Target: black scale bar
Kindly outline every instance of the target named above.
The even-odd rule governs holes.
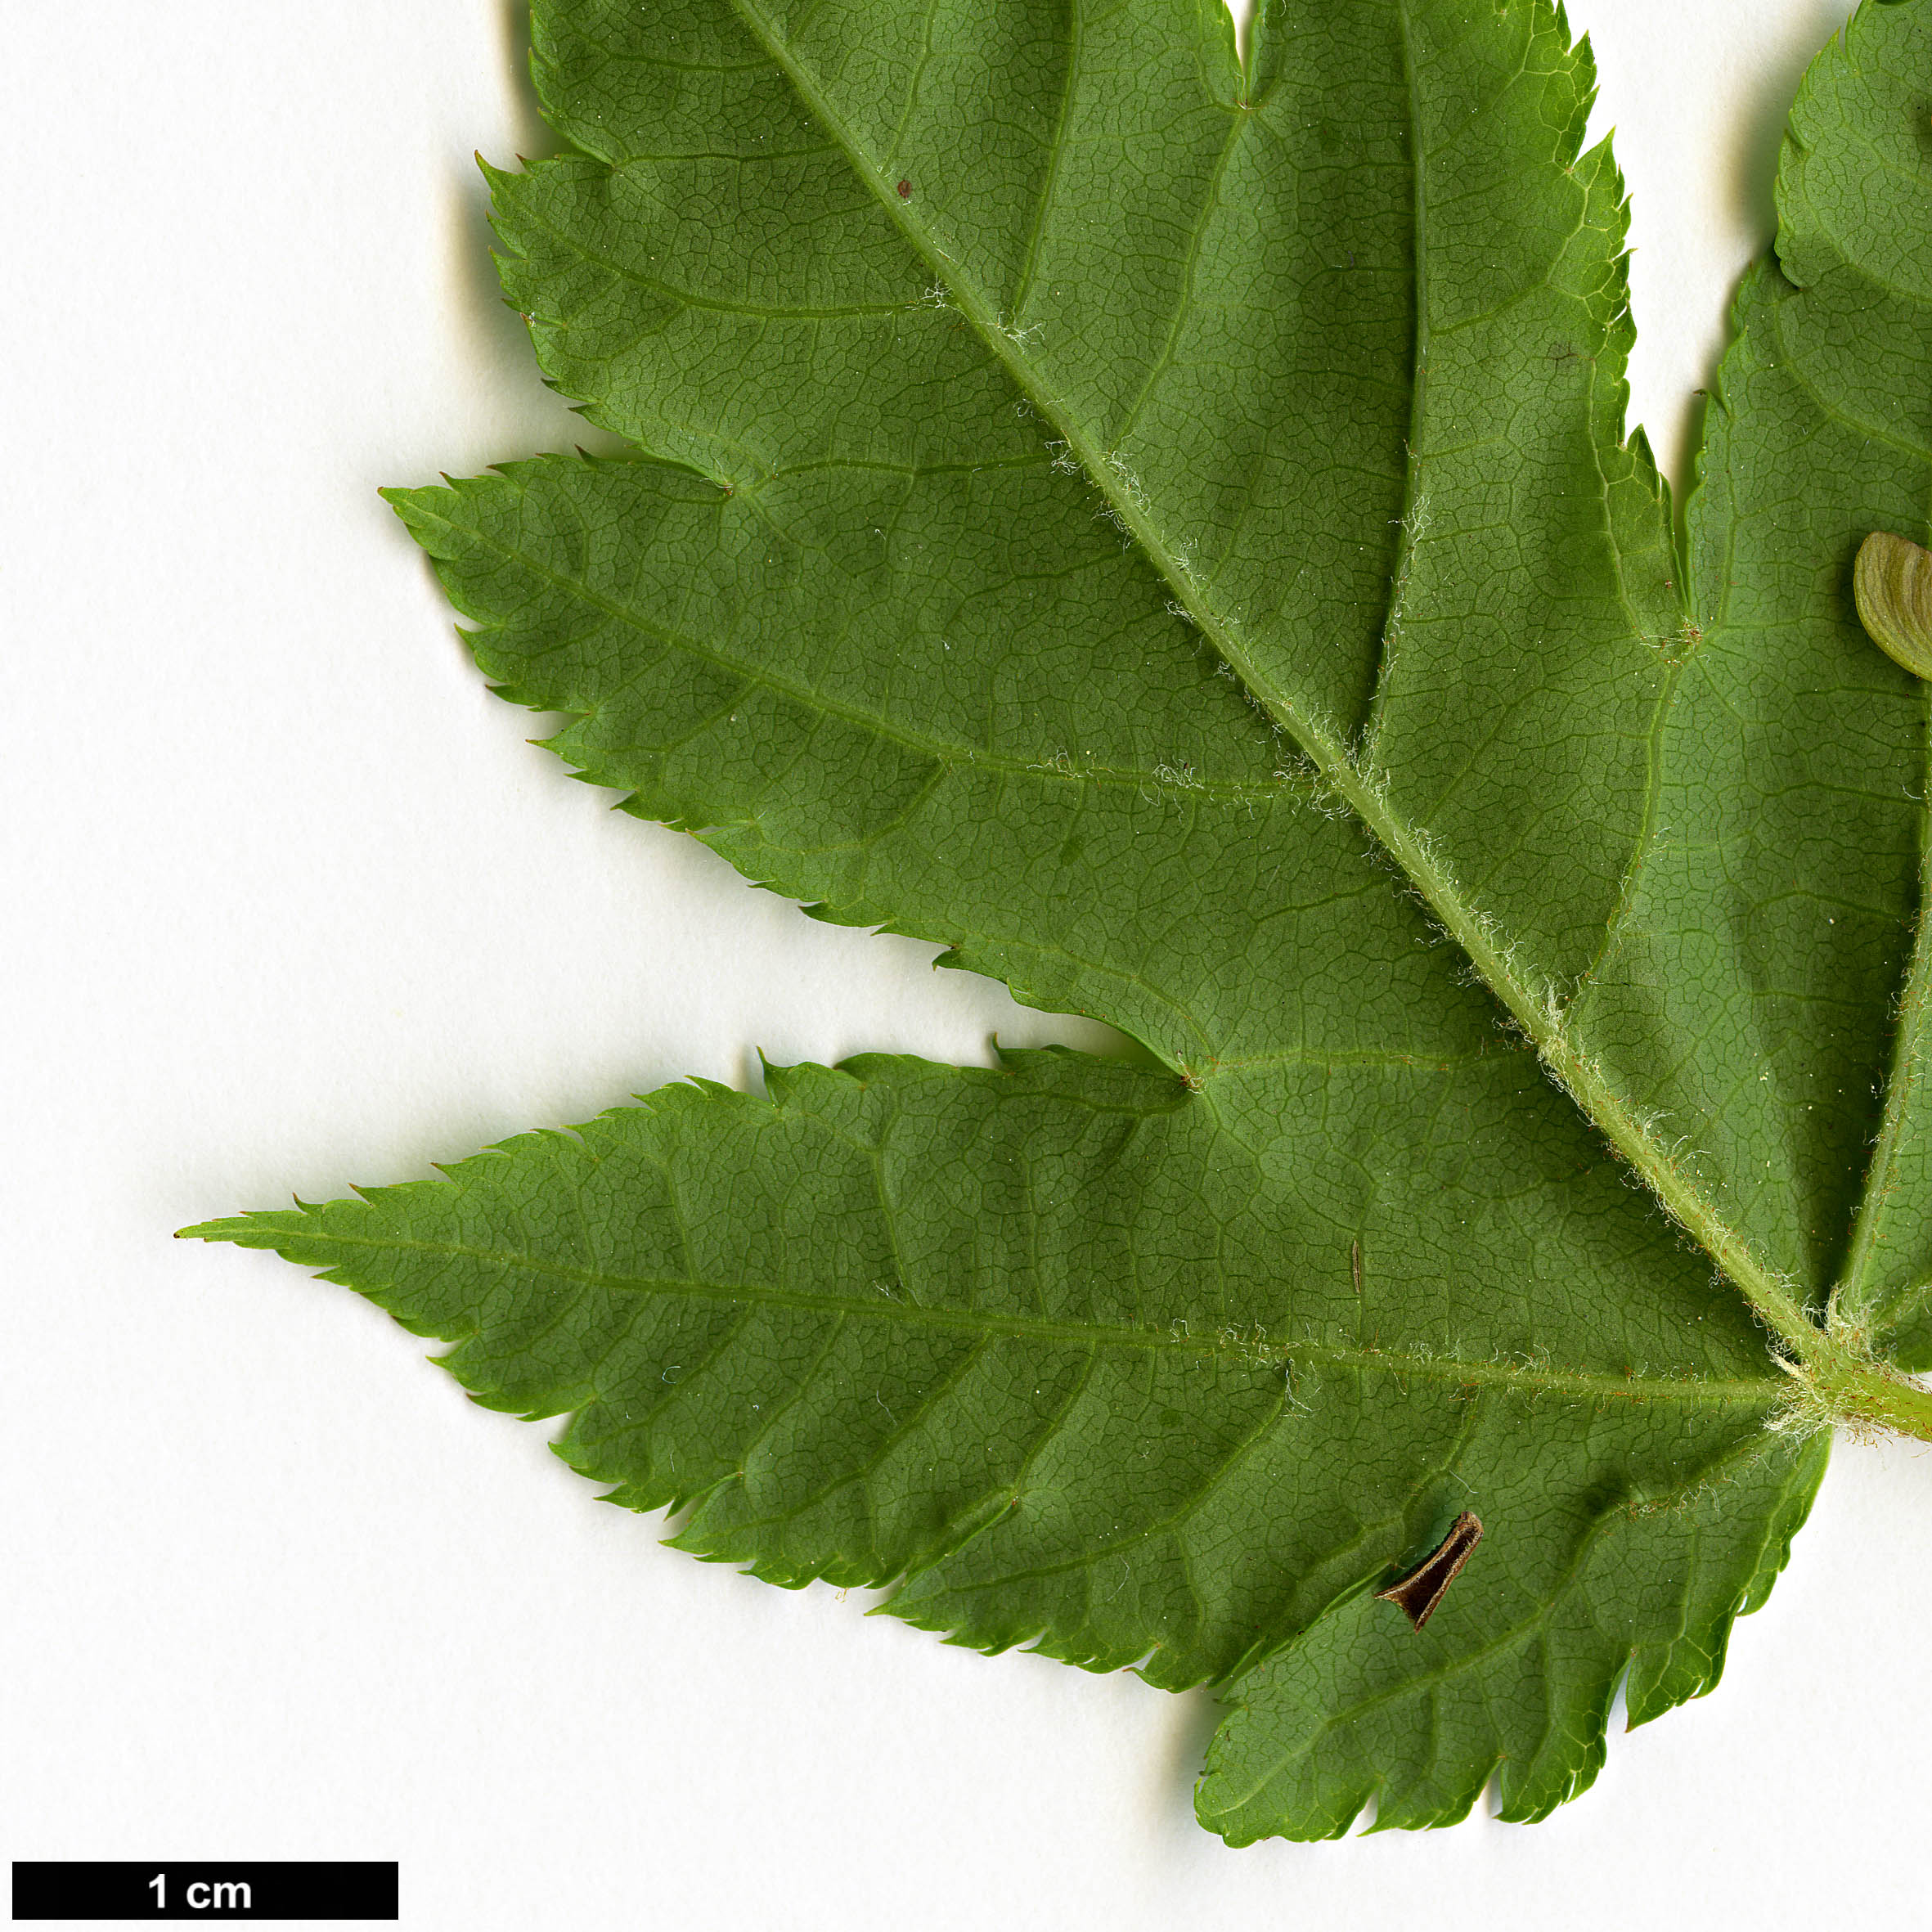
[[[395,1862],[18,1862],[11,1866],[11,1918],[16,1922],[173,1920],[396,1921],[398,1912],[398,1867]]]

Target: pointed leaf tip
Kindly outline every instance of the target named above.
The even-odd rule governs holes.
[[[1916,543],[1888,532],[1875,532],[1866,537],[1858,551],[1854,572],[1854,594],[1859,618],[1869,636],[1897,663],[1921,679],[1932,679],[1932,553]]]

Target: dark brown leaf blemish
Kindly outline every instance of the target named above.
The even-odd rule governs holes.
[[[1431,1553],[1387,1588],[1375,1593],[1377,1599],[1394,1602],[1409,1617],[1414,1629],[1420,1632],[1481,1539],[1483,1530],[1480,1518],[1467,1510],[1458,1516],[1445,1537]]]
[[[908,179],[902,178],[896,183],[896,191],[899,196],[902,200],[910,200],[911,194],[911,186]]]

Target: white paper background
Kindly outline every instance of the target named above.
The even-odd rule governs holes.
[[[335,0],[328,6],[2,1],[0,636],[9,721],[0,784],[10,928],[0,1249],[7,1292],[0,1856],[400,1858],[410,1926],[1121,1928],[1377,1925],[1410,1913],[1444,1929],[1923,1921],[1932,1455],[1909,1445],[1840,1450],[1786,1581],[1737,1634],[1721,1693],[1613,1744],[1597,1790],[1546,1824],[1229,1852],[1190,1820],[1210,1705],[1026,1657],[982,1660],[816,1588],[792,1596],[657,1547],[654,1522],[599,1505],[528,1426],[474,1408],[384,1317],[272,1257],[168,1240],[187,1220],[408,1176],[524,1126],[571,1121],[686,1072],[740,1081],[755,1046],[784,1061],[878,1048],[976,1060],[987,1041],[1090,1037],[966,976],[928,971],[932,949],[811,923],[684,838],[625,819],[526,743],[539,722],[484,695],[417,554],[373,491],[592,438],[539,384],[519,324],[496,300],[472,153],[543,152],[508,0]],[[1692,392],[1713,368],[1733,279],[1767,232],[1777,128],[1802,65],[1845,11],[1835,0],[1579,0],[1636,200],[1637,411],[1676,465]]]

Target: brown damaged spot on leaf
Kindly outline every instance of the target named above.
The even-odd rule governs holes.
[[[1444,1539],[1428,1557],[1387,1588],[1377,1593],[1377,1599],[1394,1602],[1409,1616],[1415,1629],[1420,1632],[1473,1552],[1483,1534],[1481,1521],[1473,1512],[1465,1511],[1458,1516]]]

